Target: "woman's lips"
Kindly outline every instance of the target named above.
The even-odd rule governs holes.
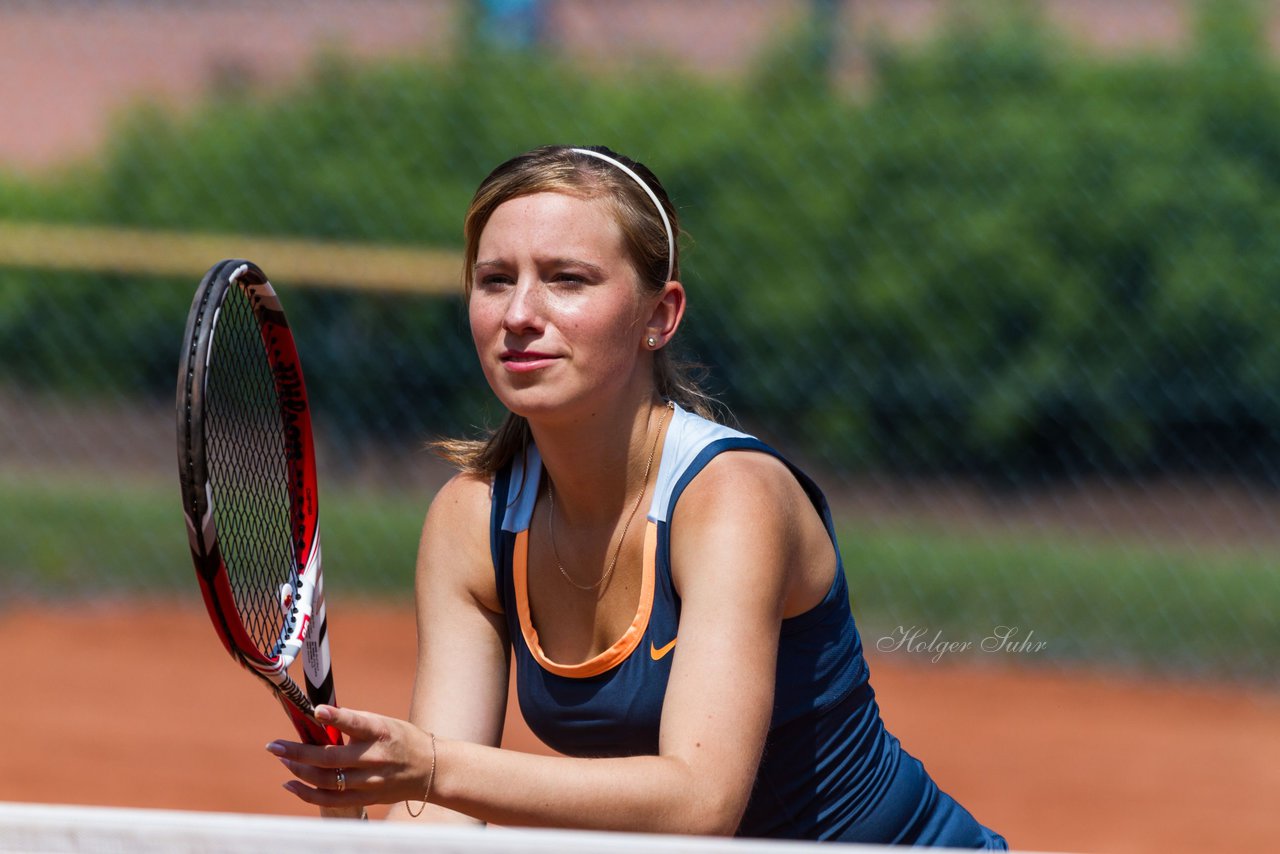
[[[546,367],[558,358],[553,355],[536,351],[524,351],[506,350],[501,354],[500,359],[506,369],[511,372],[518,373],[535,371]]]

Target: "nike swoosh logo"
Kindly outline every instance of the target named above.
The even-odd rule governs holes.
[[[673,638],[670,642],[659,648],[655,646],[651,643],[651,658],[655,661],[660,660],[668,655],[674,648],[678,638]]]

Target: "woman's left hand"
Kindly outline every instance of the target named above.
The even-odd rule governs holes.
[[[318,705],[315,718],[325,724],[334,726],[349,738],[345,745],[314,745],[278,740],[266,746],[297,779],[288,781],[283,787],[302,800],[319,807],[357,810],[364,805],[422,799],[432,770],[434,749],[432,736],[408,722],[368,712]]]

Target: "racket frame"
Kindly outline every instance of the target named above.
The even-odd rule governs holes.
[[[238,662],[272,689],[303,740],[315,744],[342,744],[341,733],[314,718],[314,705],[335,703],[322,576],[315,457],[308,398],[293,336],[274,288],[257,264],[241,259],[227,259],[213,266],[198,286],[187,321],[177,387],[178,453],[181,491],[191,553],[206,608],[225,649]],[[290,601],[281,603],[291,611],[270,654],[264,653],[242,624],[218,537],[213,489],[208,466],[204,416],[205,396],[219,313],[228,293],[237,288],[246,296],[258,327],[280,404],[289,469],[289,487],[296,590],[288,590]],[[303,657],[305,691],[287,672],[300,652]]]

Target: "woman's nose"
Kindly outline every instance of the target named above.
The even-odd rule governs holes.
[[[506,330],[513,333],[520,333],[528,331],[535,331],[540,327],[542,302],[537,282],[528,277],[521,277],[512,288],[503,319],[503,325]]]

